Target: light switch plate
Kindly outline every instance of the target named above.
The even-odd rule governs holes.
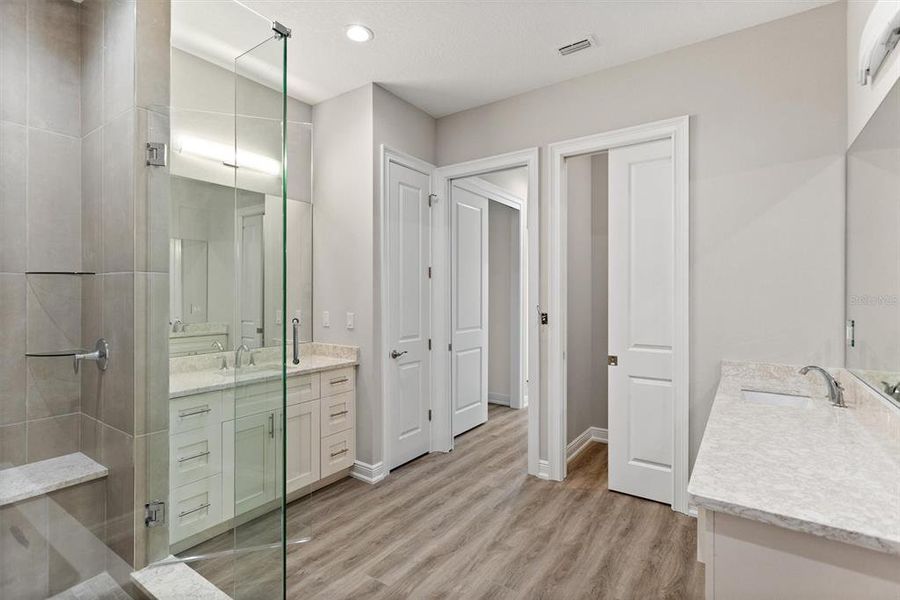
[[[346,329],[350,330],[354,329],[355,325],[355,312],[346,312]]]

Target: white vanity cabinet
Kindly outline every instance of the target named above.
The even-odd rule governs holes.
[[[280,494],[282,429],[281,382],[276,380],[258,383],[251,382],[232,388],[183,396],[170,400],[170,544],[177,546],[182,541],[187,547],[226,529],[231,520],[242,515],[254,516],[272,508]],[[288,377],[286,409],[286,489],[289,496],[311,490],[323,480],[351,467],[355,459],[355,367],[351,366]]]

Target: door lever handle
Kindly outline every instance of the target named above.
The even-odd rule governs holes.
[[[399,352],[395,350],[392,350],[390,354],[391,359],[396,359],[408,353],[408,351],[405,351]]]

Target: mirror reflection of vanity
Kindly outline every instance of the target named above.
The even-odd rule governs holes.
[[[900,82],[898,81],[847,152],[846,306],[847,330],[846,367],[871,386],[900,406]]]

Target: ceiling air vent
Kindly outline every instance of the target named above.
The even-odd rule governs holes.
[[[586,38],[564,46],[560,47],[558,51],[560,55],[565,56],[590,48],[597,45],[595,38],[592,36],[587,36]]]

